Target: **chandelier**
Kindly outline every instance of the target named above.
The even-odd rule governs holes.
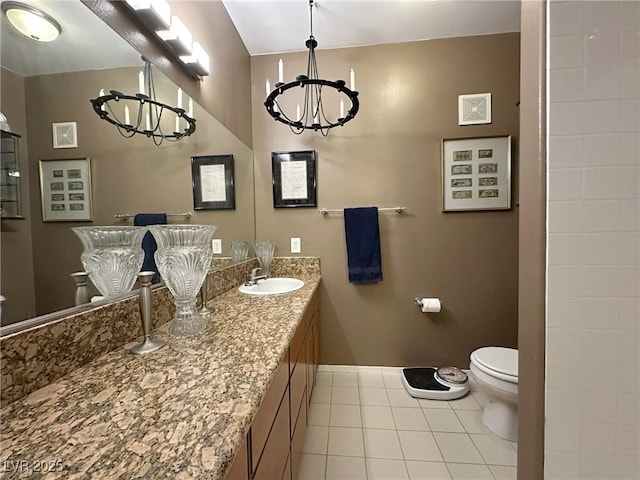
[[[307,73],[298,75],[294,81],[283,83],[283,61],[279,60],[278,73],[278,81],[271,92],[269,80],[265,81],[267,97],[264,104],[270,116],[276,120],[289,126],[293,133],[300,134],[305,130],[320,131],[323,136],[327,136],[330,129],[339,126],[343,125],[354,118],[359,109],[358,93],[355,89],[355,75],[353,69],[350,70],[350,84],[347,88],[345,80],[326,80],[319,77],[316,59],[315,50],[318,44],[313,35],[313,14],[314,0],[309,0],[310,18],[310,35],[304,46],[308,47]],[[331,92],[331,97],[336,99],[336,104],[328,109],[323,103],[323,87],[326,93]],[[303,93],[298,92],[298,98],[302,101],[297,103],[285,98],[286,92],[290,98],[297,88],[301,88]],[[351,105],[345,116],[345,100],[349,101]],[[292,103],[296,103],[295,114],[292,113]],[[339,114],[330,114],[339,110]]]
[[[132,137],[136,134],[142,134],[152,139],[155,145],[160,145],[164,140],[171,141],[178,141],[194,132],[196,121],[193,117],[193,101],[189,98],[188,111],[184,110],[182,104],[182,90],[178,88],[177,106],[173,107],[157,100],[151,65],[143,56],[144,70],[139,72],[138,85],[139,92],[133,95],[124,94],[115,90],[110,90],[107,95],[102,89],[98,97],[90,100],[97,115],[102,119],[116,126],[119,133],[126,138]]]

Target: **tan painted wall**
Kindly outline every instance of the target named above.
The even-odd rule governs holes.
[[[28,190],[29,174],[26,168],[27,160],[27,143],[24,86],[23,78],[3,68],[0,78],[0,109],[7,118],[13,132],[22,136],[19,141],[22,182],[21,187],[22,211],[27,220],[3,219],[0,224],[0,250],[1,254],[0,267],[1,274],[0,285],[0,292],[6,299],[2,312],[2,325],[30,316],[35,312],[32,246],[31,241],[31,225],[29,221],[29,194]]]
[[[29,150],[28,165],[31,209],[24,212],[32,226],[34,269],[37,315],[72,306],[74,285],[68,273],[80,270],[81,243],[69,228],[73,226],[115,224],[114,214],[145,212],[161,212],[176,213],[194,211],[190,157],[194,155],[233,154],[235,162],[236,209],[221,211],[206,210],[195,212],[190,223],[218,224],[217,238],[222,238],[224,253],[229,254],[229,244],[232,239],[254,239],[253,194],[253,152],[197,104],[193,113],[197,120],[197,129],[192,137],[177,143],[166,142],[158,148],[146,137],[122,138],[114,127],[101,120],[93,111],[88,100],[96,96],[100,88],[130,90],[136,87],[138,69],[117,69],[33,77],[27,78],[25,83],[27,122],[29,134]],[[90,157],[92,162],[94,222],[42,222],[38,164],[40,159],[57,159]],[[78,133],[78,149],[52,149],[51,123],[76,121]],[[158,98],[175,97],[176,87],[163,76],[156,72],[155,78]],[[16,275],[19,267],[2,265],[3,274]],[[171,223],[181,223],[182,219],[172,219]]]
[[[441,138],[512,134],[517,153],[519,81],[519,34],[497,35],[323,51],[317,53],[321,77],[348,79],[349,67],[354,67],[362,107],[356,119],[325,138],[311,132],[295,137],[287,127],[272,120],[264,110],[265,80],[276,81],[278,56],[252,57],[253,124],[256,179],[256,238],[276,240],[276,254],[289,254],[289,237],[301,237],[303,254],[321,256],[323,283],[321,311],[322,363],[372,365],[452,364],[467,368],[470,351],[482,345],[517,346],[518,216],[516,207],[509,211],[446,213],[441,212]],[[343,215],[321,216],[315,208],[273,209],[272,201],[270,152],[315,149],[318,156],[318,208],[340,208],[350,206],[407,206],[406,215],[381,213],[380,220],[384,281],[378,284],[354,286],[347,281]],[[493,124],[458,127],[457,110],[458,94],[493,93]],[[438,315],[423,315],[413,303],[414,296],[438,296],[444,301],[444,310]],[[305,71],[306,53],[283,55],[286,79]],[[517,157],[514,157],[512,178],[517,179]]]

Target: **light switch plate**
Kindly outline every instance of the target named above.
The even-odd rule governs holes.
[[[301,239],[292,237],[291,240],[291,253],[301,253]]]
[[[213,254],[222,254],[222,240],[220,239],[213,239],[212,242],[212,250]]]

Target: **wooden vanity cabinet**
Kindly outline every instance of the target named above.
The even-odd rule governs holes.
[[[312,298],[301,322],[254,419],[242,450],[238,454],[226,478],[228,480],[292,480],[296,478],[301,458],[307,427],[308,409],[319,359],[319,301],[317,291]]]

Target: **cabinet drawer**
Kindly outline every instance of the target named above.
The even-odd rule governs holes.
[[[254,472],[254,480],[271,480],[282,478],[287,463],[289,458],[290,443],[289,428],[289,412],[288,391],[286,391],[279,408],[268,437],[266,441],[262,455],[258,462]]]
[[[274,378],[253,421],[251,428],[251,463],[252,471],[255,471],[263,451],[270,432],[274,426],[276,415],[281,402],[286,392],[289,378],[289,364],[288,353],[287,353],[276,371]]]

